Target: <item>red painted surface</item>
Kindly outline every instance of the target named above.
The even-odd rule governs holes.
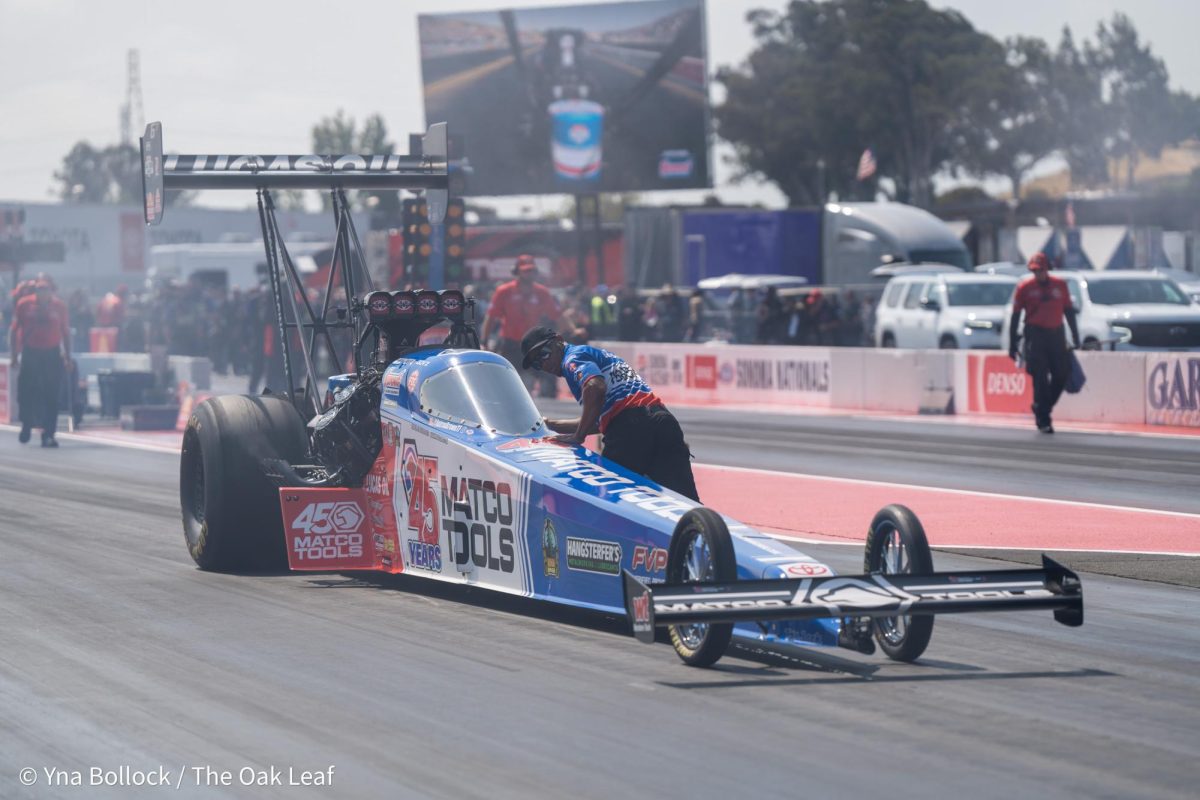
[[[1043,550],[1068,549],[1200,554],[1200,515],[1177,514],[1062,501],[1052,501],[751,470],[697,464],[695,471],[700,498],[705,504],[742,522],[796,537],[845,542],[862,542],[875,512],[885,505],[898,502],[911,508],[921,520],[931,544],[938,546],[992,547]]]

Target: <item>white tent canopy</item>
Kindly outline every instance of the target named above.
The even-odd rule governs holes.
[[[1080,242],[1082,249],[1094,268],[1100,270],[1109,268],[1112,259],[1128,234],[1128,227],[1120,225],[1109,226],[1099,225],[1080,227]]]
[[[1017,246],[1021,257],[1024,261],[1028,261],[1036,253],[1047,249],[1053,252],[1056,248],[1050,246],[1050,242],[1056,235],[1055,228],[1047,226],[1022,226],[1017,228]]]

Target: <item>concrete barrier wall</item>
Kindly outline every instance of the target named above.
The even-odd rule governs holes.
[[[1147,423],[1143,385],[1146,353],[1077,352],[1087,380],[1084,390],[1077,394],[1064,394],[1054,412],[1054,418],[1065,421],[1127,423]],[[959,365],[955,370],[955,387],[956,409],[959,413],[982,414],[1029,414],[1033,396],[1030,376],[1001,352],[958,352]]]
[[[600,342],[596,345],[612,351],[629,361],[665,401],[703,405],[787,405],[901,413],[948,413],[994,415],[1029,415],[1033,389],[1028,375],[1000,351],[960,351]],[[1150,424],[1200,427],[1200,354],[1128,352],[1077,352],[1088,381],[1080,394],[1064,395],[1054,413],[1060,421]]]

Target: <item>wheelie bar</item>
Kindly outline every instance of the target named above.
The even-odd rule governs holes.
[[[949,613],[1053,609],[1056,621],[1069,626],[1083,625],[1082,585],[1076,574],[1043,554],[1042,569],[1028,569],[918,574],[873,574],[796,579],[750,580],[721,583],[656,584],[649,586],[627,571],[623,575],[626,611],[637,639],[652,643],[655,627],[683,624],[839,617],[882,617]]]

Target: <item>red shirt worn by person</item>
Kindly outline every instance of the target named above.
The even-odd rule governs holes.
[[[1023,310],[1025,314],[1025,324],[1047,329],[1053,329],[1063,326],[1066,311],[1074,308],[1066,282],[1051,275],[1044,283],[1038,281],[1035,275],[1028,277],[1019,284],[1014,296],[1013,313]]]
[[[49,349],[61,346],[62,342],[70,336],[67,306],[59,297],[50,297],[39,304],[37,295],[30,295],[23,298],[18,302],[14,311],[12,326],[14,333],[14,349],[18,354],[25,348]]]
[[[488,317],[494,320],[499,319],[501,324],[499,336],[504,339],[519,341],[529,329],[542,323],[545,318],[556,322],[561,315],[559,305],[545,286],[538,283],[533,284],[528,295],[523,293],[517,280],[512,280],[503,284],[496,289],[487,313]]]

